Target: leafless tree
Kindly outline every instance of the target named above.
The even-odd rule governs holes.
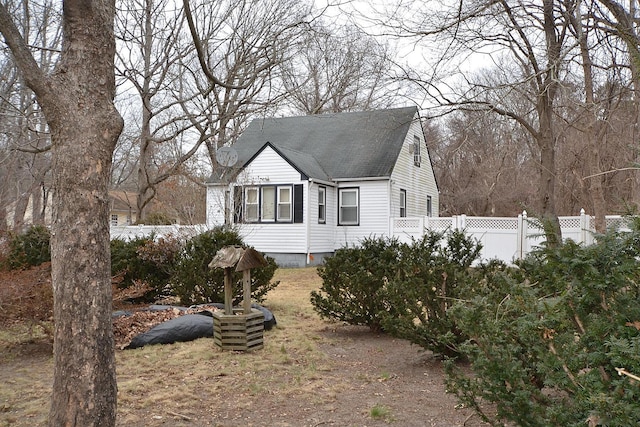
[[[427,7],[421,2],[409,2],[410,9],[404,11],[405,2],[400,2],[401,7],[386,17],[384,24],[398,34],[416,38],[420,44],[427,42],[434,61],[430,72],[421,73],[407,72],[406,78],[421,87],[431,101],[446,111],[462,110],[491,112],[514,121],[528,133],[537,146],[539,158],[538,200],[533,210],[543,219],[549,244],[555,244],[561,236],[556,208],[556,145],[558,136],[556,106],[556,101],[566,69],[565,56],[571,40],[568,33],[568,22],[563,18],[568,3],[554,0],[542,0],[538,2],[518,3],[500,0],[494,1],[443,3]],[[493,63],[494,71],[490,79],[475,80],[469,64],[479,58],[489,58]],[[399,9],[403,10],[401,19],[394,19]]]
[[[29,46],[5,3],[0,3],[0,30],[26,85],[32,89],[45,116],[51,133],[53,200],[53,222],[51,232],[52,278],[54,297],[54,368],[53,391],[48,422],[50,426],[114,426],[116,417],[116,394],[115,356],[111,317],[112,306],[109,245],[108,186],[112,153],[123,125],[122,119],[114,107],[115,86],[114,69],[115,41],[113,26],[115,6],[112,0],[64,1],[62,18],[63,28],[62,47],[58,64],[52,73],[39,67]]]
[[[197,152],[202,142],[188,133],[195,122],[202,121],[198,111],[193,111],[189,106],[200,94],[182,80],[189,74],[184,70],[185,58],[195,54],[191,43],[185,36],[181,11],[172,3],[165,0],[126,0],[121,3],[122,11],[117,17],[117,32],[119,43],[116,65],[122,96],[139,108],[130,117],[132,122],[126,135],[131,135],[133,139],[124,139],[121,146],[136,148],[135,171],[137,194],[137,221],[144,221],[149,204],[156,194],[158,185],[181,170],[182,164]],[[120,174],[127,169],[116,169]]]
[[[279,0],[275,1],[251,0],[213,2],[184,0],[185,12],[191,35],[197,50],[198,70],[190,64],[193,80],[203,95],[201,111],[209,117],[207,122],[195,125],[201,138],[206,144],[212,165],[216,168],[215,153],[218,148],[233,143],[250,118],[274,114],[280,102],[286,95],[284,88],[278,84],[278,67],[289,59],[292,54],[291,47],[299,40],[308,24],[310,7],[296,0]]]
[[[48,173],[50,169],[51,157],[47,151],[50,145],[49,132],[41,110],[36,102],[31,89],[26,86],[6,49],[5,55],[0,56],[2,59],[0,85],[0,108],[3,119],[0,127],[5,138],[3,146],[5,154],[1,160],[4,169],[3,190],[0,194],[0,209],[4,218],[0,223],[5,224],[7,219],[12,227],[20,228],[25,220],[26,209],[31,203],[30,222],[43,223],[50,184]],[[49,70],[53,68],[57,59],[61,32],[59,11],[54,2],[48,1],[42,3],[25,1],[6,5],[21,29],[27,44],[33,47],[35,60],[44,69]],[[6,218],[8,206],[11,206],[11,218]]]
[[[446,216],[463,214],[481,216],[515,216],[532,204],[536,196],[535,187],[530,184],[537,179],[537,164],[535,155],[522,141],[528,137],[518,126],[508,119],[497,117],[490,113],[479,111],[460,111],[448,115],[439,126],[430,126],[430,130],[426,133],[429,150],[441,193],[441,214]]]
[[[325,27],[316,22],[308,30],[305,35],[293,48],[292,59],[280,65],[280,75],[287,93],[287,101],[292,105],[293,110],[305,114],[318,114],[326,112],[360,111],[387,107],[397,102],[395,86],[389,72],[393,67],[391,47],[351,25]]]

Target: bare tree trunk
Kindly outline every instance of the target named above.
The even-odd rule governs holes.
[[[555,206],[556,164],[555,156],[556,152],[556,138],[554,126],[554,102],[558,88],[558,70],[560,59],[562,42],[558,38],[556,31],[553,4],[555,0],[543,0],[543,13],[544,17],[543,24],[545,34],[547,63],[543,83],[538,89],[538,104],[539,130],[537,141],[541,155],[540,191],[541,201],[541,216],[548,245],[553,247],[559,244],[562,238],[560,225]]]
[[[142,127],[140,137],[140,147],[138,169],[138,191],[136,209],[137,207],[136,216],[137,222],[143,223],[145,218],[148,204],[155,195],[154,187],[153,189],[150,176],[152,164],[154,143],[151,139],[151,121],[152,117],[151,106],[152,97],[151,90],[151,84],[152,74],[151,67],[153,43],[152,13],[153,5],[153,1],[147,0],[145,3],[144,14],[145,18],[144,23],[145,28],[143,36],[145,41],[142,46],[143,52],[144,74],[143,85],[141,93],[142,99]]]
[[[541,219],[546,238],[547,244],[552,247],[556,246],[560,243],[562,238],[559,220],[556,210],[555,203],[556,167],[555,169],[555,138],[551,129],[550,119],[548,116],[552,112],[544,111],[540,118],[541,135],[539,136],[538,143],[540,150],[540,180],[539,184],[540,192]]]
[[[48,422],[50,426],[115,427],[117,389],[115,371],[115,355],[111,319],[112,300],[111,293],[109,225],[108,218],[108,187],[112,154],[124,123],[112,104],[115,93],[114,63],[115,43],[113,28],[115,0],[66,0],[63,5],[63,45],[58,69],[49,77],[39,68],[6,8],[0,2],[0,29],[28,86],[34,91],[47,119],[52,136],[53,219],[51,240],[52,256],[52,280],[54,295],[54,370],[53,391]]]
[[[52,238],[52,280],[54,287],[54,312],[55,324],[54,347],[54,391],[49,421],[51,427],[65,425],[88,426],[115,426],[116,392],[114,345],[111,324],[112,301],[111,294],[109,228],[107,219],[109,211],[108,187],[111,155],[121,125],[111,104],[99,105],[95,102],[91,111],[85,112],[76,111],[73,122],[66,122],[55,131],[53,140],[58,142],[54,151],[53,180],[54,194]],[[71,104],[73,99],[64,99]],[[75,141],[76,145],[65,142]]]
[[[143,96],[143,113],[142,128],[140,138],[140,146],[138,166],[138,178],[137,176],[138,191],[136,203],[136,221],[143,224],[145,218],[148,205],[151,200],[155,195],[155,192],[151,182],[150,175],[152,166],[153,150],[153,142],[151,141],[150,126],[151,115],[148,106],[149,99]]]
[[[13,229],[20,229],[24,225],[25,221],[25,217],[28,205],[29,199],[31,192],[23,192],[19,194],[16,200],[13,215]]]
[[[611,23],[617,34],[627,46],[629,58],[630,69],[632,74],[632,78],[634,98],[634,116],[631,124],[633,131],[633,141],[637,141],[638,134],[640,131],[640,36],[636,30],[637,20],[635,15],[636,9],[636,0],[629,0],[629,10],[627,11],[620,2],[613,0],[598,0],[598,2],[604,5],[611,13],[615,19]],[[636,172],[632,183],[633,185],[632,189],[633,201],[637,208],[639,204],[640,196],[640,173]],[[637,158],[637,163],[640,163],[640,154]]]
[[[590,173],[589,184],[589,192],[590,198],[593,204],[593,211],[595,218],[595,227],[597,232],[604,233],[606,229],[605,217],[606,213],[606,202],[603,187],[604,176],[601,174],[600,157],[597,129],[597,115],[595,105],[594,87],[592,69],[592,62],[589,50],[587,35],[583,28],[581,12],[581,3],[579,0],[576,7],[576,15],[570,17],[571,23],[575,30],[577,36],[581,54],[585,92],[585,109],[584,114],[586,118],[586,125],[583,133],[584,133],[589,155],[587,159]]]

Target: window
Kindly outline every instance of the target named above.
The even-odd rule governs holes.
[[[111,226],[118,226],[118,215],[116,214],[112,214],[111,217]]]
[[[399,211],[400,217],[405,217],[407,216],[406,205],[406,190],[401,189],[400,192]]]
[[[358,210],[359,200],[359,189],[355,188],[345,189],[339,189],[339,212],[338,225],[359,225],[359,214]]]
[[[271,185],[247,187],[238,186],[234,187],[233,196],[233,221],[237,223],[248,222],[281,223],[302,223],[304,210],[303,204],[304,198],[303,184],[290,184],[288,185]]]
[[[245,188],[245,204],[244,209],[245,217],[244,217],[247,222],[258,222],[258,188],[252,187],[254,188]]]
[[[418,136],[414,136],[413,154],[414,158],[414,165],[419,167],[421,163],[421,152],[420,139]]]
[[[431,217],[432,215],[432,198],[431,196],[427,196],[427,216]]]
[[[266,187],[261,187],[261,220],[267,222],[271,221],[275,221],[275,209],[276,201],[275,197],[276,191],[276,187],[270,186]]]
[[[326,188],[324,187],[319,187],[318,190],[318,222],[321,223],[326,223]]]
[[[291,187],[278,187],[277,213],[277,217],[278,221],[291,221],[292,200],[291,193]]]

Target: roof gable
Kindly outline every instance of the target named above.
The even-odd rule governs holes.
[[[244,168],[268,144],[305,176],[325,180],[390,176],[411,124],[417,113],[417,107],[400,108],[372,111],[328,114],[281,118],[266,118],[253,120],[233,146],[238,153],[237,167]]]

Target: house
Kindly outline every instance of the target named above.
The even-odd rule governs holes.
[[[136,207],[137,193],[118,190],[109,190],[110,210],[109,217],[111,226],[133,225],[136,221],[136,214],[137,210]]]
[[[118,190],[109,190],[109,201],[110,205],[109,220],[111,226],[117,226],[130,225],[136,222],[136,193]],[[43,208],[40,201],[38,209],[42,211],[43,217],[44,225],[50,226],[52,222],[51,214],[52,208],[52,192],[50,189],[46,194],[45,206]],[[20,223],[24,225],[30,225],[34,223],[33,218],[33,195],[29,195],[24,208],[24,213]],[[11,228],[17,227],[14,219],[17,202],[14,201],[6,207],[6,216],[9,220],[8,226]]]
[[[390,236],[390,217],[437,216],[439,207],[438,189],[417,107],[391,109],[283,118],[264,118],[253,120],[233,146],[234,165],[216,170],[207,183],[207,226],[229,225],[236,226],[246,243],[275,258],[280,266],[301,266],[318,264],[337,249],[349,245],[356,245],[365,237]]]

